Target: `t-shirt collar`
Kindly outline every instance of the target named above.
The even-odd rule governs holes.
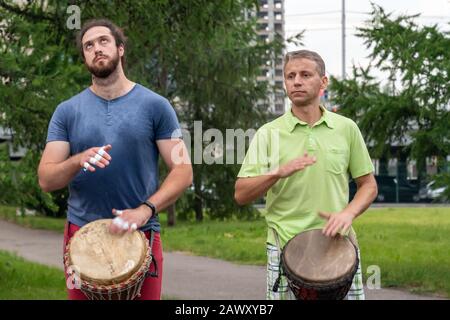
[[[303,126],[307,126],[309,124],[303,121],[302,121],[295,116],[292,112],[291,108],[289,108],[285,115],[286,122],[289,132],[292,132],[295,128],[297,124],[299,124]],[[322,105],[319,106],[322,112],[322,116],[321,117],[314,125],[315,126],[320,125],[323,121],[330,129],[334,129],[334,124],[329,114],[330,112]]]

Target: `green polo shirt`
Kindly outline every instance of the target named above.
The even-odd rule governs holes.
[[[266,199],[266,220],[269,228],[267,242],[276,245],[271,227],[277,231],[282,247],[290,239],[300,232],[313,229],[322,229],[326,222],[318,216],[318,211],[334,213],[341,211],[347,206],[349,195],[349,174],[354,178],[368,174],[374,171],[372,162],[360,131],[355,122],[350,119],[328,111],[321,105],[322,117],[311,127],[294,116],[290,110],[280,117],[266,124],[259,129],[252,140],[241,168],[238,177],[242,178],[260,176],[306,153],[316,156],[317,160],[315,164],[297,172],[289,177],[281,179],[269,189]]]

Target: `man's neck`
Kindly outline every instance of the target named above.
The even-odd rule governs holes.
[[[135,82],[128,80],[121,69],[117,68],[111,75],[106,78],[99,78],[92,75],[92,84],[90,88],[95,94],[107,100],[111,100],[117,98],[126,94],[133,88]]]
[[[320,104],[318,103],[308,104],[310,105],[301,106],[297,106],[293,104],[291,110],[294,116],[295,116],[300,120],[307,123],[310,127],[314,125],[317,121],[319,121],[322,116],[322,111],[320,108]]]

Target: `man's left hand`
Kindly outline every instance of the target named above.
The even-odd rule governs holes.
[[[350,213],[345,211],[341,211],[341,212],[334,214],[322,212],[319,212],[319,216],[327,220],[328,220],[325,226],[322,230],[323,235],[334,237],[338,232],[342,231],[342,233],[346,233],[349,229],[351,227],[354,216]]]
[[[142,205],[138,207],[139,208],[122,210],[112,209],[112,213],[117,217],[110,223],[109,231],[114,234],[122,234],[126,232],[132,232],[141,227],[144,226],[151,217],[152,214],[151,209]]]

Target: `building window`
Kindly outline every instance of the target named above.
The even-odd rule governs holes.
[[[259,19],[263,19],[268,20],[268,14],[265,12],[258,12],[258,17]]]
[[[281,23],[275,23],[275,31],[279,33],[282,33],[283,31],[283,27]]]
[[[269,27],[267,23],[260,23],[258,26],[258,30],[264,30],[268,31],[269,29]]]
[[[285,97],[284,93],[282,92],[278,92],[275,94],[276,100],[281,101],[283,102]]]

